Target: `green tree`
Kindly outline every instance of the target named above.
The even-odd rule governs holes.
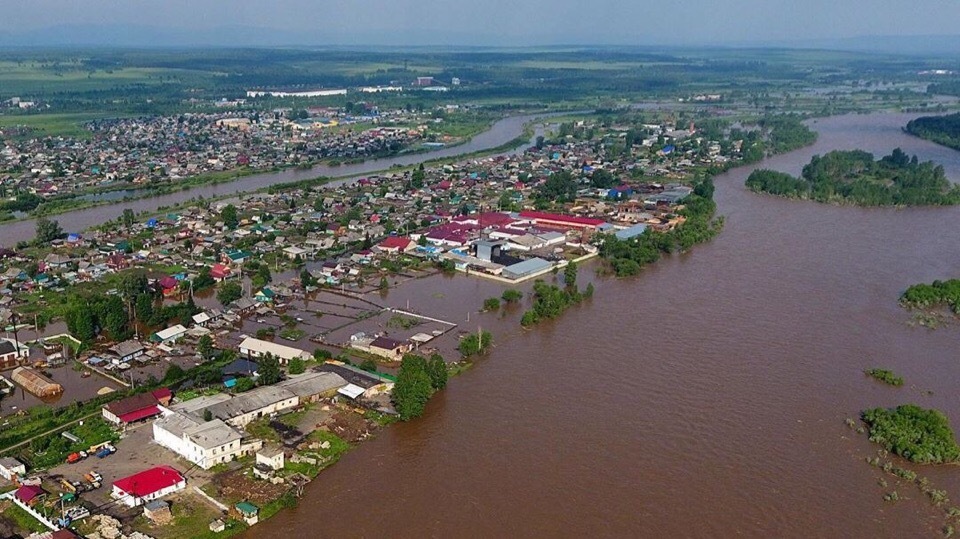
[[[149,294],[144,293],[137,295],[136,303],[134,305],[134,311],[137,316],[137,320],[143,323],[147,323],[147,321],[153,318],[153,296]]]
[[[58,221],[48,219],[44,217],[41,217],[37,219],[35,227],[36,231],[36,239],[37,243],[42,245],[47,244],[63,236],[63,231]]]
[[[430,377],[427,373],[426,361],[423,357],[407,354],[403,359],[392,393],[392,400],[401,420],[406,421],[421,416],[433,391]]]
[[[385,291],[389,289],[389,282],[386,276],[382,276],[380,282],[379,286],[380,290],[381,290]]]
[[[572,289],[576,289],[576,284],[578,269],[576,262],[570,261],[564,269],[564,282],[567,288]]]
[[[442,390],[446,385],[448,380],[449,374],[445,360],[439,353],[432,354],[427,363],[427,373],[431,380],[432,387],[436,390]]]
[[[202,335],[198,341],[197,350],[198,352],[203,358],[208,360],[212,358],[215,354],[213,339],[208,335]]]
[[[273,385],[281,380],[282,374],[279,363],[276,357],[269,353],[258,359],[258,381],[259,385]]]
[[[367,358],[360,364],[360,368],[365,371],[373,373],[377,371],[378,367],[376,362],[372,358]]]
[[[513,289],[509,289],[504,291],[501,297],[502,301],[509,303],[513,303],[517,302],[521,300],[523,296],[523,292]]]
[[[303,374],[306,370],[306,365],[303,359],[298,358],[294,358],[289,361],[289,366],[288,364],[290,374]]]
[[[243,293],[242,286],[238,281],[225,281],[220,284],[217,293],[217,299],[220,304],[225,307],[231,303],[241,298]]]
[[[255,384],[253,380],[246,377],[242,377],[237,380],[236,384],[233,389],[237,393],[242,393],[250,390],[254,388]]]
[[[482,331],[479,335],[475,333],[471,333],[463,338],[458,345],[458,349],[465,358],[486,351],[492,343],[492,334],[488,331]]]
[[[254,287],[259,289],[264,287],[272,281],[272,275],[269,266],[262,264],[257,267],[256,273],[251,280]]]
[[[231,230],[236,229],[239,224],[239,220],[237,208],[233,204],[229,204],[223,208],[220,216],[226,226]]]
[[[133,226],[135,222],[135,215],[133,209],[127,208],[123,210],[121,218],[124,227],[129,231]]]
[[[124,300],[128,301],[137,298],[141,295],[150,291],[149,283],[145,273],[139,270],[125,272],[121,275],[119,287],[120,292]]]
[[[166,371],[166,372],[162,381],[165,384],[170,384],[178,381],[182,379],[185,375],[184,370],[179,366],[175,364],[171,364]]]
[[[315,349],[313,353],[314,359],[318,361],[324,361],[332,358],[332,354],[328,350],[322,349]]]

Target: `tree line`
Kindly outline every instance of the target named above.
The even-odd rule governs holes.
[[[905,129],[908,133],[954,149],[960,150],[960,113],[950,114],[952,115],[921,117],[908,122]],[[960,87],[958,87],[958,93],[955,95],[960,95]]]

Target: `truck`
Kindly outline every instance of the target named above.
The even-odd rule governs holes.
[[[97,471],[91,471],[84,475],[86,480],[91,483],[98,482],[102,481],[102,477]]]
[[[75,452],[76,453],[72,453],[67,457],[66,462],[71,464],[79,462],[82,458],[80,454]]]
[[[117,450],[111,445],[107,445],[100,449],[96,454],[97,457],[101,459],[113,454]]]

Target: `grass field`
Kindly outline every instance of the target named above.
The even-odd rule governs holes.
[[[106,70],[87,67],[80,63],[67,61],[46,63],[31,61],[24,62],[8,61],[0,61],[0,97],[20,96],[25,99],[56,92],[69,92],[74,93],[117,89],[131,85],[154,85],[191,82],[214,77],[214,73],[181,69],[145,67],[119,67]]]
[[[56,135],[80,138],[88,138],[92,136],[91,132],[84,128],[83,124],[92,120],[118,116],[115,114],[95,112],[84,113],[44,114],[38,113],[7,115],[0,115],[0,127],[26,126],[40,131],[40,135]]]

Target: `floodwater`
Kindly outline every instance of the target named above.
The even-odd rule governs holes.
[[[913,485],[878,485],[882,473],[863,462],[877,449],[842,423],[865,408],[913,402],[942,410],[957,422],[960,406],[955,391],[960,372],[957,350],[960,324],[932,331],[909,326],[910,314],[896,306],[899,293],[912,283],[956,276],[960,265],[959,208],[871,209],[832,206],[750,194],[742,185],[751,168],[741,168],[717,177],[717,199],[727,227],[713,242],[656,264],[634,279],[618,280],[594,276],[595,263],[581,269],[580,283],[597,282],[595,298],[528,332],[518,327],[522,306],[501,314],[476,315],[483,298],[501,294],[502,285],[463,276],[430,278],[392,289],[384,302],[413,308],[495,333],[496,349],[432,400],[423,419],[390,427],[351,452],[311,484],[299,506],[253,528],[245,537],[912,537],[937,535],[945,520]],[[859,147],[881,155],[897,147],[943,163],[951,179],[960,179],[960,154],[905,135],[899,129],[911,115],[874,115],[821,119],[813,125],[822,135],[815,146],[765,161],[762,166],[797,173],[814,153]],[[956,499],[960,499],[960,468],[908,466]],[[907,380],[900,389],[869,380],[861,371],[874,366],[891,368]],[[884,503],[884,493],[895,490],[906,500]]]
[[[465,143],[426,153],[410,154],[370,160],[357,164],[336,166],[318,165],[310,169],[288,169],[278,172],[266,172],[243,177],[227,183],[203,185],[180,191],[116,204],[71,211],[50,218],[58,221],[64,230],[70,232],[81,232],[120,215],[128,207],[136,212],[153,211],[202,196],[207,199],[255,190],[277,184],[306,180],[324,176],[332,178],[343,178],[381,171],[396,166],[402,167],[416,164],[425,160],[452,157],[486,150],[503,145],[522,134],[525,125],[538,119],[557,115],[557,112],[507,117],[494,123],[488,130],[478,134]],[[0,224],[0,245],[9,247],[35,237],[35,220],[30,219]],[[129,192],[118,191],[111,194],[99,195],[101,199],[113,201]],[[529,144],[543,131],[537,128]],[[336,185],[344,181],[337,181],[327,185]],[[509,154],[518,150],[504,152]]]

